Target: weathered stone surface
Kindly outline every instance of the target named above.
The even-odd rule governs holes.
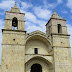
[[[15,6],[11,8],[11,11],[7,12],[6,11],[5,27],[6,28],[2,29],[3,38],[2,41],[2,55],[1,66],[0,68],[1,72],[31,72],[31,68],[33,64],[40,64],[42,68],[42,72],[72,72],[72,68],[71,51],[69,37],[68,32],[67,34],[66,20],[61,18],[54,10],[54,12],[52,16],[46,25],[46,34],[40,31],[35,31],[30,33],[26,33],[24,24],[25,26],[24,15],[26,14],[21,13],[19,7],[18,9],[15,3]],[[13,29],[12,26],[12,21],[13,17],[16,17],[18,20],[18,25],[17,29]],[[58,24],[62,25],[61,26],[61,31],[62,32],[58,33]],[[35,53],[35,48],[37,48],[37,52],[38,54]]]
[[[1,72],[1,64],[0,66],[0,72]]]

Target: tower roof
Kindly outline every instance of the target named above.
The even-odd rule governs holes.
[[[54,9],[53,15],[52,13],[50,20],[49,18],[49,20],[46,25],[48,24],[51,19],[63,20],[66,21],[65,17],[63,18],[60,17],[55,11]]]
[[[55,11],[55,9],[51,17],[52,18],[62,19]]]
[[[14,7],[15,8],[17,8],[16,1]]]
[[[9,12],[12,12],[21,13],[19,8],[17,7],[16,2],[15,3],[14,7],[11,7],[11,11]]]

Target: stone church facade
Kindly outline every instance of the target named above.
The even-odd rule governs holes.
[[[54,12],[49,21],[47,22],[46,27],[46,33],[44,33],[40,31],[35,31],[30,33],[26,33],[25,28],[25,22],[24,18],[25,14],[20,12],[20,11],[19,7],[18,9],[15,3],[14,7],[12,7],[10,11],[6,11],[5,26],[3,30],[2,28],[2,33],[3,37],[2,42],[2,51],[1,68],[1,72],[72,72],[71,66],[72,68],[71,57],[71,53],[70,40],[69,42],[70,35],[68,35],[67,31],[66,20],[61,18],[54,10]]]

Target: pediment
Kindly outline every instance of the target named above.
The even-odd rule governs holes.
[[[51,45],[51,41],[49,37],[47,37],[49,36],[44,33],[38,30],[30,33],[27,33],[26,37],[26,41],[30,38],[34,36],[39,36],[44,38],[50,42]]]

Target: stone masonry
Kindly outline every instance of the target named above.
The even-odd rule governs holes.
[[[37,31],[39,30],[29,33],[28,34],[25,30],[25,21],[24,19],[25,13],[21,13],[19,7],[18,9],[15,3],[14,7],[12,7],[10,11],[6,11],[5,26],[3,30],[2,28],[2,33],[3,37],[2,42],[2,50],[1,67],[1,72],[72,72],[72,66],[71,53],[70,40],[69,42],[70,35],[68,35],[66,23],[66,20],[61,18],[58,14],[54,11],[49,21],[47,22],[46,27],[46,33],[44,33],[40,31]]]

